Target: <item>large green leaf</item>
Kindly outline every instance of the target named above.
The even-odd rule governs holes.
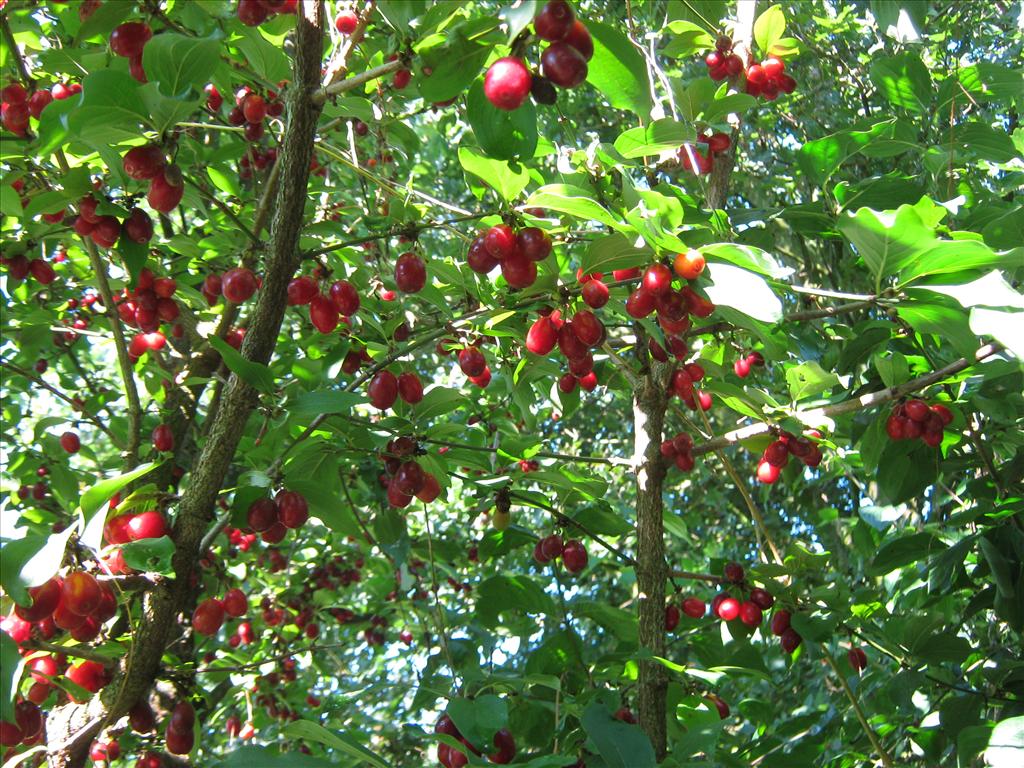
[[[786,21],[781,6],[777,5],[768,8],[759,15],[753,25],[754,40],[763,56],[767,56],[769,51],[775,43],[781,39],[785,31]]]
[[[102,480],[83,493],[80,502],[84,525],[81,535],[81,540],[85,545],[98,550],[102,540],[102,532],[105,516],[99,513],[104,505],[117,493],[132,482],[160,465],[156,462],[145,463],[126,473]]]
[[[41,585],[56,574],[63,560],[67,540],[75,529],[70,526],[60,534],[40,535],[29,535],[17,540],[5,541],[0,549],[0,582],[5,592],[20,604],[27,606],[30,602],[26,588]]]
[[[527,202],[527,206],[537,206],[568,214],[583,221],[596,221],[617,229],[625,228],[608,210],[590,196],[586,190],[567,184],[550,184],[540,188],[532,194]]]
[[[606,274],[612,271],[645,265],[654,258],[654,251],[641,241],[639,245],[619,233],[594,238],[588,244],[582,258],[582,268],[585,274],[598,272]]]
[[[505,200],[509,202],[515,199],[530,182],[530,175],[526,167],[518,163],[489,158],[472,147],[460,147],[458,151],[459,161],[465,171],[479,178],[492,188]]]
[[[466,116],[480,147],[492,158],[508,160],[515,158],[531,159],[537,146],[537,118],[535,108],[531,100],[527,100],[522,106],[511,112],[499,109],[490,103],[483,91],[483,81],[479,77],[470,87],[467,96]]]
[[[643,126],[631,128],[621,133],[614,143],[615,148],[623,157],[632,158],[657,155],[663,151],[677,148],[683,143],[694,139],[695,133],[692,128],[670,118],[663,118]]]
[[[21,675],[23,660],[18,646],[6,632],[0,630],[0,721],[15,722],[14,710],[15,698],[18,690],[17,683]]]
[[[652,107],[646,66],[643,57],[622,31],[614,26],[588,19],[586,25],[594,43],[594,53],[588,67],[587,81],[603,94],[611,106],[632,111],[645,120],[649,117]]]
[[[450,701],[447,711],[463,736],[478,748],[486,751],[491,747],[494,734],[508,725],[508,709],[505,700],[493,695],[483,695],[473,699],[455,698]]]
[[[221,44],[219,40],[198,38],[171,32],[165,31],[148,42],[143,50],[143,66],[148,80],[159,85],[160,92],[169,97],[187,96],[190,89],[201,89],[210,79],[219,59]]]
[[[946,547],[934,534],[926,532],[912,534],[888,541],[883,545],[875,556],[867,571],[869,575],[880,576],[907,565],[925,559]]]
[[[704,288],[714,305],[728,306],[758,320],[771,323],[778,322],[782,317],[782,304],[765,280],[760,275],[730,264],[714,263],[707,266],[706,273],[712,282]]]
[[[216,336],[211,336],[209,340],[211,345],[220,353],[226,366],[241,379],[259,391],[268,394],[274,391],[274,376],[267,366],[247,359],[224,340]]]
[[[214,764],[214,768],[334,768],[340,764],[321,758],[302,754],[295,751],[281,751],[277,746],[262,746],[248,745],[239,747],[229,752],[221,759]]]
[[[896,56],[876,58],[869,71],[872,82],[892,104],[918,114],[924,114],[932,97],[932,87],[931,78],[927,68],[916,53],[908,52]]]
[[[444,35],[436,35],[444,44],[418,50],[424,68],[429,68],[430,74],[416,79],[422,98],[431,103],[443,102],[462,94],[478,76],[500,35],[497,20],[490,18],[480,18],[446,29]]]
[[[477,614],[485,625],[493,626],[502,612],[512,610],[532,614],[546,614],[554,612],[555,607],[551,598],[534,578],[523,575],[496,575],[482,582],[479,587],[479,598],[477,602]]]
[[[327,729],[317,723],[306,720],[296,720],[285,725],[281,730],[282,735],[288,738],[317,742],[346,755],[354,761],[345,764],[355,766],[366,764],[379,768],[389,768],[390,764],[385,760],[369,750],[352,736],[346,733],[338,733]]]
[[[595,745],[608,768],[654,768],[657,764],[653,748],[647,736],[638,726],[625,723],[612,717],[611,712],[602,703],[594,702],[587,706],[581,719],[582,726],[590,739]]]
[[[1016,716],[1001,721],[992,729],[985,752],[985,762],[993,768],[1018,768],[1024,758],[1024,716]]]

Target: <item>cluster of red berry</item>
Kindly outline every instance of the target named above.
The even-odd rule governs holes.
[[[734,362],[733,366],[734,372],[739,378],[746,378],[754,367],[762,367],[766,364],[763,356],[760,352],[754,351],[748,354],[738,357]]]
[[[557,346],[560,352],[567,360],[569,371],[561,377],[558,383],[559,391],[570,393],[578,383],[585,391],[591,391],[597,386],[597,377],[593,370],[594,360],[590,350],[600,346],[606,338],[606,330],[601,320],[588,309],[578,309],[569,321],[562,320],[561,311],[549,309],[532,324],[527,333],[525,344],[529,352],[541,356],[547,355]]]
[[[545,231],[536,227],[523,228],[517,233],[508,224],[499,224],[480,234],[472,242],[467,253],[467,265],[478,274],[487,274],[500,265],[502,275],[512,288],[525,288],[531,286],[537,278],[537,263],[547,258],[553,249],[551,239]]]
[[[886,423],[886,432],[892,440],[919,439],[934,448],[941,444],[945,428],[953,421],[953,414],[946,406],[939,404],[930,405],[919,399],[913,399],[894,407]]]
[[[165,733],[165,745],[168,752],[178,755],[187,755],[192,751],[194,744],[194,734],[195,712],[193,706],[188,701],[180,701],[175,706],[168,721]]]
[[[705,59],[709,75],[715,82],[745,74],[745,92],[754,96],[761,96],[770,101],[776,99],[780,93],[792,93],[796,87],[796,81],[785,72],[784,61],[772,55],[759,64],[749,61],[746,67],[739,55],[733,52],[733,41],[727,36],[722,35],[716,41],[716,49],[708,54]]]
[[[488,760],[493,763],[502,764],[508,764],[513,760],[516,754],[516,747],[513,735],[507,728],[502,728],[496,732],[493,738],[493,746],[497,751],[488,755]],[[438,759],[444,768],[461,768],[469,763],[469,759],[466,754],[458,749],[450,747],[446,744],[442,743],[438,745]],[[435,733],[448,735],[458,740],[475,755],[479,756],[483,753],[475,747],[462,735],[449,715],[443,714],[435,726]]]
[[[192,615],[192,624],[194,631],[200,634],[210,636],[214,635],[219,631],[227,617],[238,618],[244,616],[248,610],[248,601],[244,592],[236,587],[227,591],[223,599],[213,597],[207,598],[198,604]]]
[[[692,452],[694,444],[691,436],[681,432],[674,437],[663,441],[660,446],[660,452],[663,457],[673,462],[677,468],[685,472],[692,470],[695,464]]]
[[[264,122],[267,117],[280,117],[284,110],[284,104],[278,92],[269,89],[264,97],[246,85],[236,93],[236,106],[228,112],[227,121],[232,126],[244,126],[243,134],[248,142],[257,142],[264,135]],[[212,104],[216,102],[218,110],[223,99],[220,95],[211,84],[207,93],[207,105],[216,112]],[[281,82],[278,87],[284,87],[285,82]]]
[[[43,584],[28,590],[31,602],[28,607],[15,605],[15,615],[25,622],[36,623],[52,620],[53,627],[69,632],[74,639],[80,642],[89,642],[98,636],[103,623],[112,618],[117,613],[117,602],[113,591],[108,584],[99,582],[92,574],[84,571],[72,571],[62,579],[58,576],[53,577]]]
[[[311,323],[323,334],[331,333],[341,322],[348,324],[348,317],[354,314],[360,308],[360,298],[357,290],[353,284],[346,280],[335,281],[330,287],[327,294],[321,293],[317,280],[310,276],[299,276],[290,282],[287,290],[288,302],[290,306],[308,305]],[[359,368],[358,364],[353,371],[345,371],[350,373]]]
[[[582,571],[588,563],[588,556],[585,546],[581,541],[573,539],[564,542],[560,534],[552,534],[538,540],[533,551],[533,557],[536,563],[543,565],[561,557],[564,566],[571,573],[576,574]]]
[[[222,296],[229,302],[236,304],[243,303],[253,296],[261,286],[262,281],[249,269],[245,267],[237,267],[226,271],[223,275],[213,274],[207,275],[200,289],[202,294],[210,306],[214,306],[218,302],[218,297]]]
[[[6,267],[9,278],[14,281],[21,281],[30,275],[42,285],[50,285],[56,278],[56,273],[51,264],[41,258],[34,258],[30,260],[22,254],[9,257],[0,257],[0,263]]]
[[[687,143],[681,146],[677,153],[679,161],[685,169],[697,175],[706,175],[712,171],[714,158],[719,156],[730,149],[731,141],[728,135],[720,132],[711,132],[696,143]],[[700,149],[702,144],[706,149]]]
[[[22,84],[14,82],[5,87],[0,94],[2,101],[0,108],[0,125],[17,136],[26,136],[30,116],[38,120],[44,108],[55,100],[64,100],[83,91],[80,83],[58,83],[52,86],[49,91],[41,88],[30,93]]]
[[[538,104],[552,105],[557,99],[557,87],[571,89],[577,87],[586,80],[588,72],[587,62],[592,58],[594,50],[593,42],[585,24],[576,18],[572,8],[566,0],[549,0],[534,18],[534,31],[539,38],[550,43],[541,54],[541,74],[531,74],[523,59],[516,55],[505,57],[493,62],[485,74],[484,94],[496,108],[508,111],[518,109],[530,94]]]
[[[133,21],[120,24],[112,31],[109,41],[112,52],[119,56],[129,59],[129,72],[134,79],[141,83],[147,82],[142,60],[144,47],[153,36],[153,31],[147,23],[142,21]]]
[[[258,26],[275,14],[295,14],[299,0],[239,0],[237,8],[237,17],[244,24],[248,26]]]
[[[419,463],[412,457],[416,455],[418,448],[416,441],[409,437],[401,436],[389,441],[382,459],[386,473],[381,476],[381,485],[386,487],[387,499],[394,508],[405,508],[410,504],[414,496],[425,503],[433,502],[440,494],[441,490],[437,478],[432,474],[422,469]]]
[[[479,337],[471,344],[467,344],[457,352],[457,361],[460,369],[472,383],[481,388],[486,388],[491,381],[492,373],[480,346],[483,342],[483,337]]]
[[[268,544],[276,544],[283,540],[288,529],[299,529],[309,518],[307,502],[303,495],[295,491],[281,490],[273,499],[266,497],[257,499],[250,504],[247,511],[247,521],[250,528],[261,535],[262,540]]]
[[[370,381],[367,391],[370,402],[374,407],[382,411],[391,408],[399,398],[410,405],[414,405],[422,401],[424,394],[423,385],[417,374],[413,372],[404,372],[397,376],[387,370],[380,370]]]
[[[757,477],[760,482],[766,484],[772,484],[776,482],[782,470],[788,463],[790,455],[794,456],[807,466],[813,468],[818,467],[823,458],[823,454],[814,439],[820,439],[820,433],[811,431],[808,438],[799,438],[788,432],[783,432],[779,438],[767,446],[757,466]]]

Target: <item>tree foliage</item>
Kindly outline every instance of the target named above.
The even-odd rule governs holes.
[[[602,767],[687,766],[1020,765],[1024,757],[1024,454],[1021,356],[1024,352],[1024,152],[1021,11],[1003,3],[654,0],[573,3],[594,47],[582,85],[540,93],[538,70],[555,80],[537,2],[391,0],[354,4],[259,0],[6,2],[2,19],[3,415],[0,732],[9,763],[266,766],[482,764],[511,736],[517,765]],[[513,55],[533,70],[534,95],[512,111],[495,107],[488,66]]]

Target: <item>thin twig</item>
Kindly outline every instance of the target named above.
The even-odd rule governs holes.
[[[823,655],[826,661],[835,673],[845,693],[853,708],[857,718],[880,758],[884,768],[891,768],[894,764],[892,758],[882,745],[877,735],[869,724],[857,699],[827,648],[822,644]]]

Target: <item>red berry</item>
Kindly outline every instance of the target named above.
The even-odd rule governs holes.
[[[584,285],[581,291],[581,295],[585,303],[589,306],[595,309],[602,307],[608,302],[610,292],[608,286],[599,280],[589,280]]]
[[[740,604],[735,598],[729,597],[725,597],[719,604],[717,608],[717,614],[723,621],[731,621],[738,617],[740,610]]]
[[[780,468],[764,460],[758,462],[757,471],[757,477],[758,481],[764,484],[773,484],[778,480],[781,471]]]
[[[292,491],[282,491],[276,495],[274,500],[279,511],[279,521],[286,527],[292,529],[300,528],[309,518],[307,501],[300,493]]]
[[[225,617],[224,607],[220,600],[213,598],[208,598],[200,603],[193,612],[192,619],[192,625],[195,632],[205,635],[213,635],[217,633],[223,624]]]
[[[165,424],[161,424],[155,428],[152,433],[153,444],[157,451],[164,452],[173,450],[174,444],[173,432],[170,426]]]
[[[690,617],[696,619],[702,618],[706,612],[706,606],[704,602],[698,598],[691,597],[685,599],[682,605],[682,609],[685,614]]]
[[[152,29],[144,22],[137,21],[122,23],[111,32],[110,39],[110,47],[115,54],[127,58],[135,58],[141,56],[145,45],[152,37]]]
[[[592,57],[594,52],[593,42],[590,34],[586,26],[580,20],[576,19],[562,41],[576,49],[583,57],[585,61],[589,61]]]
[[[415,404],[421,402],[424,396],[423,386],[419,378],[415,373],[406,372],[399,375],[398,380],[398,389],[399,395],[403,401],[409,404]]]
[[[653,264],[646,269],[643,275],[641,287],[656,297],[664,295],[671,289],[672,275],[670,270],[665,266],[661,264]]]
[[[774,597],[764,589],[760,588],[755,588],[750,591],[749,600],[759,607],[764,610],[771,608],[774,603]]]
[[[588,556],[584,546],[579,540],[572,540],[566,543],[562,555],[563,563],[568,571],[575,574],[580,572],[586,567],[588,560]]]
[[[782,632],[780,639],[781,646],[784,651],[791,654],[796,648],[800,646],[802,642],[802,638],[791,626]]]
[[[528,227],[519,231],[516,236],[516,243],[521,253],[531,260],[537,262],[543,261],[552,251],[552,242],[550,236],[544,231],[536,227]]]
[[[752,601],[744,601],[739,608],[739,617],[744,624],[750,627],[756,627],[760,625],[763,616],[761,608]]]
[[[773,615],[770,627],[772,634],[776,636],[781,636],[790,626],[791,613],[784,609],[779,609]]]
[[[359,308],[360,304],[360,300],[358,292],[353,284],[345,280],[339,280],[332,284],[330,291],[330,297],[341,314],[345,316],[352,316]]]
[[[558,86],[569,89],[577,87],[587,79],[588,67],[586,60],[578,50],[565,42],[553,42],[543,53],[541,57],[542,72],[546,78]]]
[[[335,26],[338,32],[342,34],[349,35],[355,31],[358,25],[358,18],[356,14],[350,10],[340,12],[335,21]]]
[[[499,59],[490,66],[486,73],[484,83],[484,93],[490,103],[499,109],[510,111],[516,110],[523,104],[530,93],[532,77],[529,71],[521,59],[512,56]]]
[[[151,510],[130,516],[125,526],[125,532],[130,541],[160,538],[168,533],[166,521],[162,513],[156,510]]]
[[[681,617],[680,608],[674,604],[669,604],[665,610],[664,628],[666,632],[673,632],[678,625]]]
[[[426,283],[426,268],[422,260],[415,253],[407,252],[401,255],[396,262],[394,275],[398,289],[405,293],[415,293],[420,291]]]
[[[484,245],[491,256],[500,262],[509,257],[517,250],[517,243],[514,231],[507,225],[501,224],[490,228],[484,235]]]
[[[370,382],[368,389],[368,394],[371,404],[380,410],[385,410],[393,406],[398,396],[398,380],[391,372],[384,370],[377,373]]]
[[[154,178],[161,173],[166,163],[163,151],[158,145],[147,145],[134,147],[126,152],[123,158],[123,167],[125,172],[130,178],[138,180],[146,180]]]
[[[566,0],[549,0],[534,19],[534,28],[537,36],[544,40],[551,41],[561,40],[569,33],[574,21],[574,14],[570,5]]]
[[[76,453],[80,450],[80,438],[76,433],[69,431],[62,434],[60,438],[60,445],[66,452],[71,454]]]
[[[465,375],[470,377],[479,376],[483,373],[486,366],[486,360],[482,352],[476,347],[467,347],[458,352],[458,362],[459,366]]]
[[[167,166],[162,172],[152,179],[146,200],[153,209],[163,213],[169,213],[180,203],[184,193],[184,183],[179,169],[175,166]]]

